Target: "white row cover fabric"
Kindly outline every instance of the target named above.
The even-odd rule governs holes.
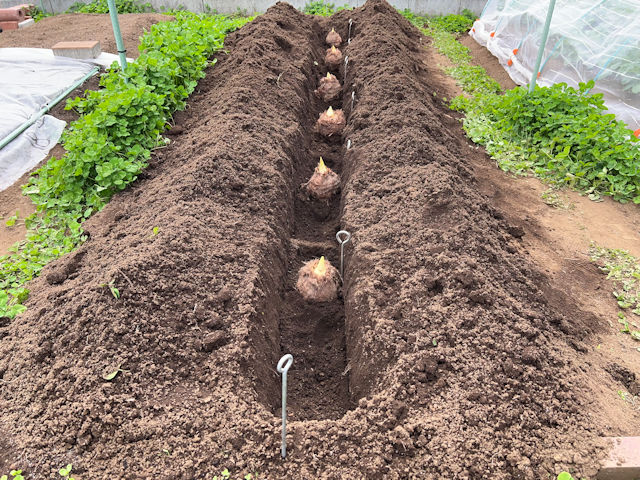
[[[575,87],[581,82],[595,80],[594,93],[603,93],[608,109],[633,130],[640,128],[640,0],[557,0],[538,80],[539,85],[548,86],[562,82]],[[528,84],[531,79],[541,39],[541,35],[549,4],[547,0],[535,2],[528,0],[488,0],[480,19],[475,22],[469,35],[496,56],[514,81],[521,85]]]
[[[33,168],[46,157],[49,152],[56,144],[67,123],[50,115],[44,115],[0,151],[0,192],[12,185],[25,173]]]
[[[51,49],[21,48],[0,48],[0,139],[4,139],[14,130],[34,115],[97,65],[107,67],[118,60],[118,55],[103,53],[95,59],[87,61],[55,56]],[[0,151],[0,191],[9,187],[24,174],[42,161],[59,140],[66,123],[51,116],[47,114]]]
[[[0,54],[0,138],[4,139],[14,130],[29,119],[66,89],[89,72],[94,67],[89,63],[65,58],[55,57],[51,51],[43,49],[1,48]],[[60,129],[60,121],[46,120],[36,123],[12,142],[0,151],[0,190],[7,188],[45,157],[58,140],[65,122]]]

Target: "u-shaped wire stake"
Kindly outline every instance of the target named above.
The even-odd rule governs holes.
[[[347,68],[349,61],[349,56],[347,55],[344,60],[344,68],[343,85],[346,81],[347,73]]]
[[[340,259],[340,275],[343,282],[344,282],[344,275],[343,271],[344,267],[344,245],[350,241],[351,235],[348,231],[342,230],[336,233],[336,239],[340,245],[341,252]]]
[[[282,434],[281,455],[283,459],[286,458],[286,424],[287,410],[286,412],[287,404],[287,373],[293,362],[293,357],[291,354],[287,354],[282,356],[277,365],[277,371],[282,374]]]

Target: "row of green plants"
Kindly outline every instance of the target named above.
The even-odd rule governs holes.
[[[595,82],[591,81],[573,89],[562,82],[549,87],[537,87],[530,94],[526,87],[518,87],[501,95],[482,92],[470,98],[460,96],[452,101],[451,108],[465,113],[464,128],[469,137],[476,143],[482,144],[503,170],[518,174],[533,174],[558,185],[564,185],[587,194],[594,200],[605,194],[618,201],[640,203],[640,142],[625,124],[617,120],[613,114],[607,114],[602,94],[590,94]]]
[[[613,283],[613,294],[621,311],[618,314],[618,321],[621,325],[621,332],[627,334],[635,340],[640,341],[640,297],[640,260],[635,257],[625,250],[607,248],[592,244],[589,251],[590,257]],[[640,352],[640,346],[636,349]]]
[[[416,14],[407,8],[399,12],[414,25],[421,29],[429,29],[446,32],[454,34],[468,31],[471,27],[476,17],[474,13],[468,9],[462,10],[461,14],[453,14],[432,16]]]
[[[70,6],[66,13],[80,13],[103,14],[109,13],[108,5],[106,0],[95,0],[89,3],[76,2]],[[150,3],[140,3],[133,0],[115,0],[117,10],[120,14],[135,13],[146,13],[155,11]],[[54,14],[46,12],[38,6],[31,9],[30,16],[37,22],[46,17],[54,16]]]
[[[139,58],[123,74],[115,64],[100,80],[101,90],[87,92],[84,98],[79,97],[68,102],[67,108],[74,108],[83,115],[65,130],[61,141],[67,153],[61,158],[53,158],[33,174],[23,189],[36,205],[36,213],[25,219],[27,230],[26,239],[12,246],[10,255],[0,256],[0,317],[13,317],[25,310],[23,303],[29,294],[24,284],[39,274],[47,263],[71,251],[87,239],[82,228],[82,222],[105,205],[114,194],[133,182],[146,166],[152,150],[165,144],[162,133],[174,112],[185,108],[187,98],[210,63],[209,56],[222,48],[225,35],[251,19],[245,18],[230,18],[218,15],[199,15],[188,12],[174,12],[175,21],[156,23],[141,39]]]
[[[334,3],[326,3],[322,0],[312,1],[313,2],[306,3],[302,11],[307,14],[313,15],[326,16],[330,16],[339,11],[351,9],[346,5],[336,7]]]
[[[151,3],[132,0],[115,0],[116,9],[119,14],[130,14],[149,13],[158,12],[154,8]],[[89,3],[77,2],[71,5],[65,13],[107,14],[109,11],[107,0],[95,0]],[[39,7],[35,6],[32,10],[30,14],[36,22],[46,17],[54,16],[54,14],[46,12]],[[176,8],[167,10],[162,5],[159,10],[166,14],[174,15],[175,12],[186,11],[186,7],[181,4]],[[236,13],[228,16],[232,18],[238,18],[249,17],[246,11],[238,8]],[[217,13],[208,4],[203,4],[204,12],[209,15],[213,15]]]
[[[67,13],[79,13],[102,14],[109,13],[109,10],[107,0],[95,0],[89,3],[77,2],[72,5],[68,10]],[[153,12],[155,11],[151,4],[147,2],[143,3],[132,0],[115,0],[115,4],[118,12],[122,14],[127,13],[142,13]]]
[[[601,94],[592,94],[593,82],[582,84],[576,89],[560,83],[550,87],[537,87],[531,94],[523,87],[504,92],[482,67],[472,65],[470,51],[458,41],[457,35],[470,29],[472,23],[443,21],[417,16],[406,10],[402,14],[433,39],[434,46],[453,63],[454,67],[445,70],[458,81],[465,94],[452,100],[450,107],[465,113],[464,124],[465,131],[474,142],[482,144],[503,170],[517,174],[533,174],[552,184],[553,188],[567,186],[585,193],[595,200],[606,194],[621,202],[632,201],[640,204],[640,143],[625,124],[616,120],[614,115],[607,114]],[[614,283],[613,294],[621,309],[618,320],[622,326],[621,331],[640,341],[640,323],[634,319],[640,312],[640,261],[626,251],[594,246],[590,250],[590,256]]]
[[[587,194],[594,200],[606,194],[618,201],[640,203],[640,143],[628,127],[606,111],[602,94],[593,94],[594,81],[590,81],[573,88],[562,83],[547,87],[537,87],[530,94],[527,88],[521,86],[503,93],[499,84],[489,76],[483,68],[472,64],[469,50],[456,39],[458,34],[469,30],[473,21],[445,21],[416,16],[405,10],[404,15],[433,39],[434,46],[452,62],[453,66],[446,69],[447,73],[454,77],[465,93],[451,101],[451,108],[465,113],[463,123],[465,131],[475,143],[482,144],[503,170],[520,175],[533,174],[555,185],[564,185]]]
[[[449,59],[454,66],[444,68],[446,73],[455,79],[467,95],[476,95],[482,93],[498,94],[502,92],[501,86],[492,78],[486,72],[482,67],[473,64],[469,49],[458,41],[458,35],[469,30],[473,24],[475,17],[471,11],[464,9],[461,15],[448,15],[431,17],[417,15],[409,10],[402,10],[402,15],[421,30],[424,34],[432,38],[434,47]]]

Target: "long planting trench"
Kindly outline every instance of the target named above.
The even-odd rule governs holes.
[[[239,478],[250,472],[269,479],[356,478],[541,479],[565,469],[592,478],[606,449],[600,437],[627,433],[615,428],[590,395],[588,369],[579,360],[598,321],[584,313],[534,269],[518,245],[523,231],[507,222],[478,191],[458,125],[439,102],[430,72],[437,66],[421,62],[422,36],[384,0],[371,0],[363,7],[324,18],[306,16],[281,2],[227,39],[228,52],[200,84],[187,110],[176,116],[171,145],[156,152],[149,168],[134,185],[86,223],[90,239],[74,253],[49,266],[32,285],[28,311],[0,329],[0,471],[18,465],[38,478],[46,478],[59,467],[73,462],[75,478],[209,479],[226,468]],[[335,300],[309,303],[295,287],[304,262],[323,256],[337,267],[340,261],[336,232],[343,229],[353,233],[346,249],[344,281]],[[328,104],[313,93],[325,74],[325,37],[332,27],[343,37],[342,53],[350,60],[334,72],[343,85],[339,99]],[[274,367],[284,353],[295,355],[289,378],[289,446],[286,462],[280,458],[280,378]],[[327,201],[312,199],[301,185],[309,180],[320,158],[341,177],[341,189]],[[329,106],[346,114],[345,131],[327,138],[316,131],[316,120]],[[120,300],[109,294],[109,282],[121,289]],[[109,382],[102,376],[117,369],[119,374]]]

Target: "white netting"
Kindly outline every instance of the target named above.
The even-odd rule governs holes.
[[[575,87],[580,82],[595,80],[594,93],[602,92],[609,110],[635,130],[640,128],[640,0],[557,0],[548,40],[545,47],[538,83],[545,86],[563,82]],[[487,47],[500,61],[515,82],[522,85],[528,84],[533,72],[549,3],[545,0],[536,2],[520,0],[488,0],[480,19],[476,21],[470,34],[479,43]]]

